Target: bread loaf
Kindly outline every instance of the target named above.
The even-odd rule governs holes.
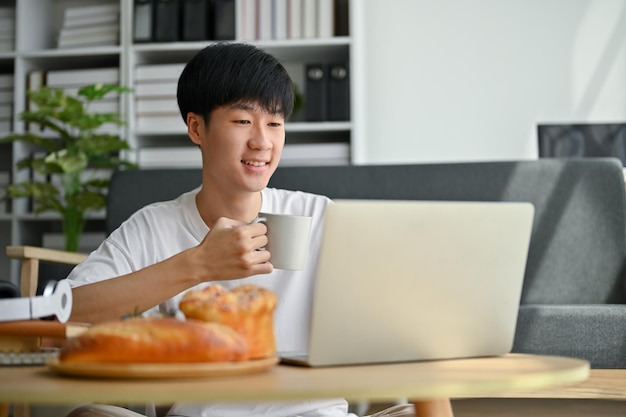
[[[187,318],[222,324],[232,328],[245,338],[248,346],[250,359],[258,359],[274,356],[276,352],[276,347],[273,318],[275,309],[277,305],[277,298],[274,292],[259,286],[248,284],[229,290],[220,285],[213,285],[201,290],[191,290],[184,295],[179,305],[180,310],[184,313]]]
[[[59,360],[63,362],[80,363],[176,363],[242,361],[248,359],[248,349],[244,338],[229,327],[215,323],[209,323],[193,320],[183,321],[172,318],[135,318],[93,325],[79,336],[70,340],[61,350]]]

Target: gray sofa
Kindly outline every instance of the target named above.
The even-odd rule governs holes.
[[[609,368],[626,369],[626,283],[624,267],[626,227],[624,180],[621,163],[615,159],[594,159],[547,160],[370,166],[295,167],[279,168],[269,186],[324,194],[335,199],[396,199],[486,201],[526,201],[534,204],[536,210],[513,352],[561,355],[587,359],[593,368]],[[200,184],[200,170],[142,170],[117,172],[113,177],[108,205],[107,229],[113,229],[138,208],[150,202],[172,198]]]

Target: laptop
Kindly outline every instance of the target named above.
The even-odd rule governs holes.
[[[455,202],[364,200],[338,200],[327,208],[312,307],[308,352],[279,353],[282,363],[312,367],[323,366],[367,364],[493,356],[509,353],[512,348],[535,208],[529,203],[501,202]]]

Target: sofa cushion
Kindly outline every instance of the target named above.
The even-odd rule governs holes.
[[[588,360],[593,368],[626,368],[626,305],[522,305],[519,311],[513,352],[574,357]]]

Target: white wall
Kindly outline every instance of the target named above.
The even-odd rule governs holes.
[[[540,123],[561,122],[622,122],[626,120],[626,0],[357,0],[352,2],[354,43],[352,62],[353,88],[361,89],[353,109],[355,124],[353,159],[355,163],[388,163],[531,159],[537,158],[536,124]]]

